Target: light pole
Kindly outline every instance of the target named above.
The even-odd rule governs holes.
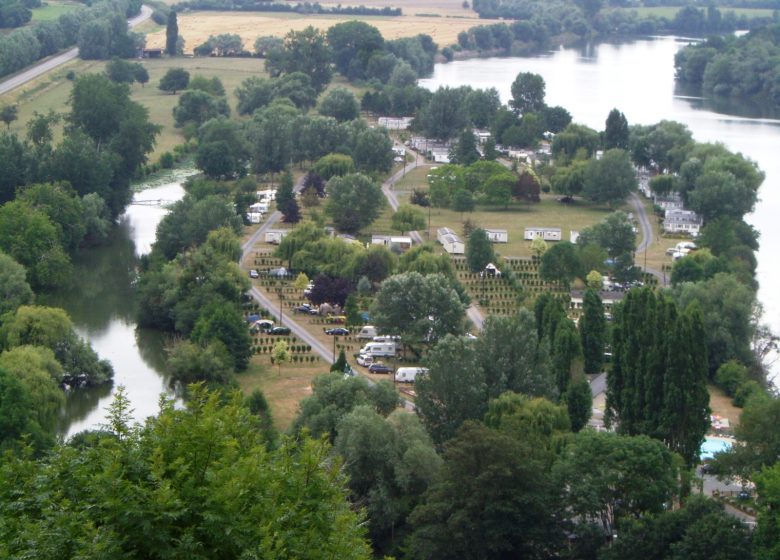
[[[332,352],[334,364],[336,361],[336,352],[337,340],[338,336],[337,335],[333,335],[333,348]]]

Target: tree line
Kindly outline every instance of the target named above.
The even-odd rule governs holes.
[[[675,63],[676,77],[679,81],[701,87],[704,94],[738,97],[756,97],[767,100],[776,106],[780,104],[780,83],[778,77],[780,70],[776,61],[780,52],[780,27],[776,24],[756,29],[741,37],[711,37],[701,43],[686,46],[675,55]]]
[[[44,21],[0,36],[0,76],[8,75],[30,65],[40,59],[56,53],[64,48],[75,45],[79,47],[82,58],[108,58],[112,56],[133,57],[142,40],[141,36],[128,32],[126,18],[137,14],[141,7],[141,0],[102,0],[87,8],[79,9],[60,15],[56,21]]]

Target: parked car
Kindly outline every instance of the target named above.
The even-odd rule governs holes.
[[[289,335],[291,332],[291,328],[282,326],[278,326],[273,328],[268,331],[268,334],[273,335]]]
[[[369,372],[372,373],[379,374],[390,373],[394,370],[392,368],[384,364],[380,363],[372,363],[368,368]]]
[[[311,314],[313,310],[312,306],[308,303],[304,303],[295,308],[294,311],[307,314]]]
[[[250,278],[255,279],[259,278],[259,272],[255,269],[251,269],[249,272],[249,274]]]
[[[349,335],[350,333],[349,329],[342,327],[335,327],[337,328],[333,328],[327,329],[325,330],[325,334],[329,335],[344,336]]]
[[[365,354],[359,354],[356,359],[357,363],[362,366],[366,367],[370,366],[373,362],[373,356]]]

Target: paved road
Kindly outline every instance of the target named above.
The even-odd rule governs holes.
[[[653,243],[653,234],[651,225],[643,203],[636,193],[631,193],[630,198],[630,202],[634,209],[638,217],[642,235],[642,239],[636,249],[636,252],[646,252]],[[655,276],[661,285],[665,285],[666,276],[661,271],[648,267],[642,267],[646,272]],[[635,263],[638,265],[641,263]]]
[[[0,95],[4,94],[71,60],[75,59],[78,55],[78,48],[72,48],[65,52],[36,64],[23,71],[0,82]],[[134,27],[151,17],[153,10],[149,6],[143,5],[141,9],[141,13],[137,16],[128,20],[129,27]]]
[[[429,166],[429,164],[420,164],[416,157],[413,163],[398,171],[384,182],[382,186],[382,191],[393,210],[397,210],[399,203],[396,195],[392,188],[394,184],[404,177],[406,172],[415,169],[416,167]],[[484,322],[484,317],[481,311],[471,304],[467,309],[467,316],[474,325],[477,330],[481,330]],[[423,239],[419,232],[411,231],[410,236],[417,244],[423,244]]]

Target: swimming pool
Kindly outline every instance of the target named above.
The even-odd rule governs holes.
[[[700,460],[711,459],[715,453],[726,451],[731,448],[731,443],[727,440],[722,438],[706,437],[704,442],[701,446],[700,451]]]

